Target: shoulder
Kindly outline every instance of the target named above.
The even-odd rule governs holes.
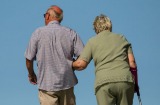
[[[36,28],[34,32],[32,33],[37,33],[41,32],[41,31],[46,29],[46,26],[42,26],[37,28]]]
[[[97,39],[97,35],[95,35],[91,37],[88,41],[89,42],[91,42]]]
[[[69,27],[63,26],[60,27],[67,32],[74,34],[77,34],[77,32]]]
[[[122,39],[126,39],[126,38],[123,34],[119,33],[117,33],[111,32],[112,35],[118,38]]]
[[[120,33],[110,32],[111,35],[119,37],[123,37],[124,35]]]
[[[33,40],[39,39],[40,34],[45,28],[45,26],[41,26],[43,27],[39,27],[34,30],[31,36],[31,39],[35,39]]]
[[[128,44],[129,42],[124,34],[119,34],[115,33],[115,35],[119,41],[120,40],[123,41],[123,42]]]
[[[92,37],[88,39],[87,44],[90,45],[95,44],[93,43],[97,42],[97,35],[96,35],[92,36]]]
[[[40,34],[45,32],[48,31],[52,30],[48,27],[50,26],[42,26],[37,28],[36,28],[34,32],[31,34],[36,35],[40,35]]]

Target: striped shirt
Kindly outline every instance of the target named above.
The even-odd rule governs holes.
[[[38,77],[37,75],[38,82],[38,88],[41,89],[48,91],[57,91],[67,89],[72,87],[76,85],[78,82],[77,78],[75,74],[72,69],[72,61],[73,57],[78,57],[83,49],[84,46],[80,38],[75,31],[69,28],[60,25],[58,21],[52,21],[46,26],[44,26],[39,28],[35,30],[32,35],[25,53],[25,57],[30,60],[36,59],[38,68]]]

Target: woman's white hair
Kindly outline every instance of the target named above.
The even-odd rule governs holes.
[[[105,30],[107,30],[111,32],[112,30],[112,23],[110,19],[108,19],[110,18],[102,14],[101,15],[96,17],[93,23],[94,29],[97,34]]]

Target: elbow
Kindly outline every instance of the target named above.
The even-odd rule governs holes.
[[[130,67],[132,68],[136,68],[137,67],[134,56],[133,54],[128,54],[129,64]]]
[[[131,69],[132,68],[137,68],[137,66],[135,62],[134,61],[129,63]]]
[[[26,65],[27,69],[29,69],[33,67],[33,61],[32,60],[28,60],[26,57]]]

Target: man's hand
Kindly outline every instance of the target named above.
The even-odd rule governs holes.
[[[85,61],[80,59],[78,59],[72,63],[72,67],[76,70],[80,70],[78,71],[83,70],[87,67],[88,63]]]
[[[26,66],[28,70],[28,74],[29,72],[28,77],[28,78],[31,84],[36,85],[37,83],[37,78],[35,73],[33,69],[33,60],[28,60],[26,57]]]
[[[29,74],[28,76],[29,82],[34,85],[38,84],[37,83],[37,78],[35,74],[35,73],[31,75]]]

